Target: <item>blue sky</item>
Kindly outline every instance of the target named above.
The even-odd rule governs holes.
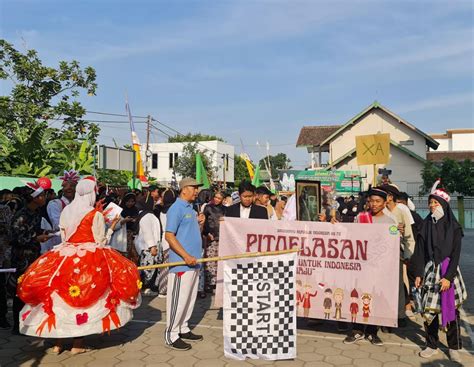
[[[182,132],[200,132],[221,136],[240,150],[240,138],[252,159],[257,159],[264,153],[255,146],[257,141],[270,143],[271,153],[286,152],[298,169],[307,165],[306,150],[294,148],[302,125],[335,124],[345,122],[376,100],[427,133],[442,132],[449,128],[474,127],[473,56],[473,6],[471,1],[357,1],[298,1],[102,1],[3,0],[1,6],[0,35],[23,50],[27,47],[37,49],[45,64],[56,65],[61,60],[75,59],[96,69],[99,88],[95,97],[80,97],[87,110],[124,113],[124,94],[128,93],[132,111],[136,115],[151,115]],[[108,144],[114,136],[119,144],[130,143],[127,125],[103,124],[101,140]],[[164,141],[165,135],[155,132],[151,141]],[[139,136],[145,140],[144,125],[138,125]]]

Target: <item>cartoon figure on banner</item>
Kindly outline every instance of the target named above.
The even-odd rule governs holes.
[[[318,292],[316,290],[314,293],[310,293],[310,289],[313,287],[309,284],[305,284],[304,287],[304,292],[302,293],[303,313],[305,318],[308,318],[309,314],[309,311],[311,307],[311,298],[316,296]]]
[[[323,301],[324,316],[326,316],[324,318],[329,320],[330,318],[330,314],[332,306],[332,291],[330,288],[326,288],[324,292],[325,297]]]
[[[301,291],[303,287],[302,285],[302,281],[300,280],[296,280],[296,298],[297,304],[296,302],[297,307],[302,307],[303,299],[302,293]]]
[[[357,315],[359,311],[358,297],[359,297],[358,293],[356,289],[353,289],[351,293],[351,302],[350,306],[351,320],[354,324],[356,321]]]
[[[372,296],[368,293],[364,293],[362,296],[363,308],[362,306],[363,317],[363,321],[367,323],[371,312],[370,306],[372,298]]]
[[[335,303],[335,313],[334,317],[337,321],[338,320],[342,319],[342,303],[344,296],[344,291],[340,288],[336,288],[333,296]]]

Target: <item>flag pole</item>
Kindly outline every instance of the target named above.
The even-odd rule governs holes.
[[[218,257],[206,258],[198,259],[197,262],[198,263],[216,262],[226,260],[246,258],[252,258],[256,257],[265,256],[279,255],[297,252],[301,249],[299,248],[293,248],[291,249],[276,251],[247,253],[234,255],[230,255]],[[138,267],[138,270],[146,270],[176,266],[187,265],[184,261],[176,262],[160,264],[153,265],[143,266]]]

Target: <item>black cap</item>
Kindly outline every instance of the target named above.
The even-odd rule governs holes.
[[[385,201],[387,197],[387,192],[378,188],[373,188],[369,190],[368,195],[369,196],[377,196],[382,197]]]
[[[389,184],[385,184],[385,185],[378,186],[377,189],[380,189],[393,196],[396,198],[398,198],[400,194],[400,193],[399,189],[394,185]]]

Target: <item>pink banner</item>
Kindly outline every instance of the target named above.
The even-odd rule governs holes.
[[[278,221],[232,218],[225,218],[220,227],[219,256],[233,255],[248,252],[262,252],[282,250],[299,247],[296,284],[298,316],[304,317],[371,324],[385,326],[397,326],[399,274],[399,234],[396,226],[388,224],[365,224],[343,223],[335,224],[316,222]],[[219,261],[215,305],[222,308],[222,263]]]

